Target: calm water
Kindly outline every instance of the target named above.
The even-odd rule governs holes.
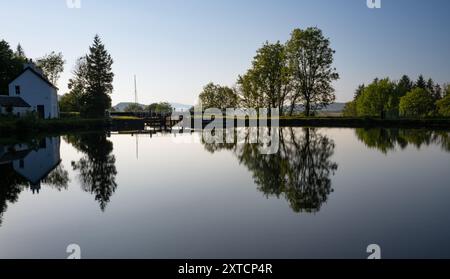
[[[181,135],[161,134],[152,135],[84,134],[32,140],[18,144],[0,143],[0,258],[67,258],[66,247],[73,243],[80,244],[83,258],[367,258],[366,247],[373,243],[381,245],[383,258],[450,258],[450,132],[417,130],[359,129],[322,129],[284,128],[280,133],[280,148],[276,154],[263,155],[255,144],[207,144],[198,140],[199,133]]]

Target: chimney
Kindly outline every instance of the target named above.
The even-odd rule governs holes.
[[[34,60],[31,59],[27,60],[24,64],[24,69],[29,68],[33,69],[35,71],[40,74],[40,75],[44,77],[43,71],[38,67],[37,66],[33,61]]]

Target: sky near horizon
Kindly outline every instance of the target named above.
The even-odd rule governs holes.
[[[336,51],[334,64],[342,78],[335,83],[337,101],[343,102],[351,100],[356,87],[362,83],[368,83],[376,77],[390,77],[397,80],[405,73],[415,79],[421,73],[440,83],[450,82],[450,0],[381,0],[381,9],[369,9],[365,0],[271,0],[81,0],[81,9],[68,8],[66,0],[0,0],[0,40],[5,39],[14,49],[19,42],[28,57],[35,59],[53,51],[62,52],[66,60],[65,71],[58,82],[59,94],[67,93],[67,83],[77,58],[87,53],[95,34],[99,34],[114,60],[113,70],[115,74],[113,104],[134,100],[133,76],[137,75],[139,102],[147,104],[158,101],[176,102],[192,105],[205,84],[211,82],[233,86],[238,76],[248,69],[257,50],[265,42],[287,41],[293,28],[319,27],[331,41],[331,45]]]

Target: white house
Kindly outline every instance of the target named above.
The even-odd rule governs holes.
[[[13,115],[23,115],[29,112],[35,112],[41,118],[48,119],[59,118],[58,94],[57,96],[58,88],[49,81],[38,67],[30,60],[28,63],[24,64],[24,70],[15,78],[9,83],[9,98],[16,98],[16,100],[7,106],[8,102],[7,99],[0,100],[1,113],[5,113],[9,109]],[[21,98],[24,102],[17,101],[17,98]]]

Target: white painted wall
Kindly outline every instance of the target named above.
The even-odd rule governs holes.
[[[20,97],[31,106],[31,111],[37,111],[37,105],[44,105],[44,114],[46,119],[55,118],[59,118],[59,111],[57,95],[57,90],[47,84],[47,83],[30,71],[26,71],[19,77],[15,80],[9,84],[9,96],[14,97]],[[20,95],[16,95],[16,86],[20,86],[21,90]]]

